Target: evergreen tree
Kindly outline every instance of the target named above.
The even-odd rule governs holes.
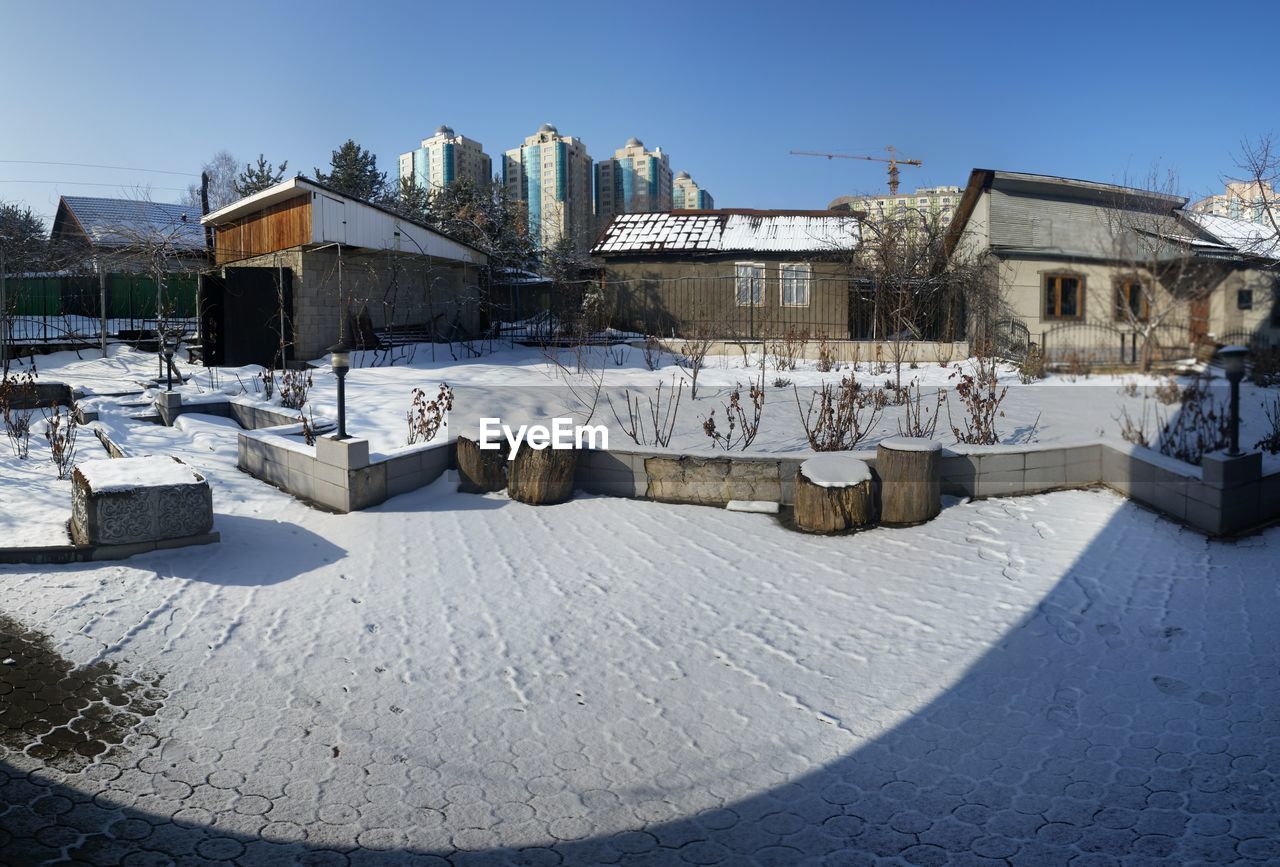
[[[260,153],[256,167],[246,163],[244,170],[239,174],[234,183],[235,192],[242,198],[269,188],[282,181],[287,167],[287,160],[279,164],[277,168],[273,169],[271,163],[265,160],[264,155]]]
[[[348,196],[366,201],[385,201],[387,197],[387,182],[386,173],[377,171],[376,156],[361,147],[351,138],[338,149],[332,152],[331,163],[332,172],[324,173],[317,167],[315,173],[317,180]]]
[[[28,207],[10,203],[0,202],[0,243],[5,255],[6,271],[11,274],[42,269],[48,248],[44,221]]]
[[[388,204],[392,209],[405,218],[423,225],[433,226],[433,219],[432,196],[429,188],[418,185],[412,176],[400,179],[398,196]]]

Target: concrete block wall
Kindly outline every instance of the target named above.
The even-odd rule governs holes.
[[[357,511],[379,504],[392,497],[427,485],[439,478],[452,464],[453,442],[444,442],[370,460],[367,441],[353,439],[340,441],[322,437],[314,449],[290,441],[301,433],[301,425],[294,425],[241,432],[238,436],[238,465],[240,469],[295,496],[341,513]]]

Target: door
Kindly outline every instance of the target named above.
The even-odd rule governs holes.
[[[321,196],[319,200],[321,205],[322,225],[322,241],[330,243],[346,243],[345,222],[345,211],[343,201],[327,196]]]
[[[1209,297],[1201,296],[1192,300],[1190,307],[1190,319],[1189,323],[1190,339],[1192,346],[1196,346],[1204,342],[1207,336],[1209,319]]]
[[[230,366],[258,364],[280,368],[289,358],[289,348],[293,343],[292,320],[292,269],[232,267],[225,269],[225,288],[222,294],[222,336],[220,341],[221,363]],[[282,341],[285,347],[284,358],[279,354]]]

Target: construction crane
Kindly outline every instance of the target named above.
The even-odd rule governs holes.
[[[920,167],[923,163],[919,160],[897,157],[896,150],[893,146],[889,146],[885,149],[889,155],[887,158],[882,157],[820,152],[800,151],[792,150],[789,154],[823,157],[829,160],[836,158],[875,161],[888,163],[888,187],[891,195],[896,195],[899,187],[899,166],[903,165]]]

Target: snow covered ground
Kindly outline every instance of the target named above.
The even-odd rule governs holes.
[[[919,863],[1110,863],[1125,857],[1173,862],[1280,857],[1275,769],[1280,678],[1270,664],[1277,651],[1276,531],[1235,544],[1211,543],[1105,492],[1079,492],[951,506],[925,526],[822,539],[788,532],[768,516],[593,497],[536,509],[496,496],[457,495],[445,481],[348,517],[315,512],[237,472],[219,420],[191,417],[178,429],[151,428],[215,484],[223,544],[82,567],[4,570],[6,614],[47,635],[54,650],[78,666],[115,662],[121,675],[163,679],[159,711],[82,770],[62,766],[33,744],[62,742],[29,726],[27,742],[3,740],[1,845],[21,859],[63,855],[108,863],[125,852],[257,862],[368,863],[416,852],[420,863],[490,864],[853,863],[879,855]]]
[[[1276,670],[1280,530],[1231,543],[1211,542],[1103,491],[949,505],[930,525],[821,539],[784,530],[771,515],[590,497],[552,508],[454,493],[450,479],[345,517],[316,511],[237,470],[233,421],[191,413],[171,428],[131,421],[119,401],[97,400],[104,427],[133,454],[175,454],[210,480],[221,544],[70,567],[1,567],[0,650],[15,660],[0,669],[0,853],[20,864],[61,857],[119,864],[128,854],[155,861],[492,864],[855,863],[878,857],[914,863],[1177,863],[1280,859],[1280,788],[1276,783],[1280,676]],[[353,372],[351,390],[361,424],[389,418],[376,399],[447,379],[465,401],[507,395],[499,413],[552,413],[553,387],[524,396],[512,385],[545,382],[550,374],[535,354],[516,352],[466,363]],[[1011,429],[1041,396],[1064,395],[1078,414],[1127,399],[1114,382],[1010,387]],[[61,662],[55,688],[14,644],[7,621],[38,632]],[[99,372],[87,361],[62,365],[98,382],[129,382],[152,358],[125,356]],[[1068,409],[1055,414],[1041,406],[1041,437],[1067,438]],[[134,681],[158,685],[123,711],[111,689]],[[724,368],[706,374],[721,395],[743,371]],[[97,693],[68,695],[77,671],[91,672]],[[761,447],[794,448],[782,422]],[[317,373],[320,403],[332,381]],[[58,707],[66,720],[40,724]]]

